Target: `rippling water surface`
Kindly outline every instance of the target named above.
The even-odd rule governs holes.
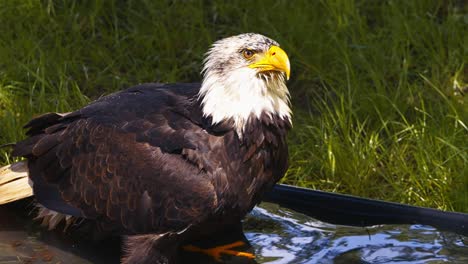
[[[442,232],[428,226],[412,225],[400,225],[394,226],[388,225],[366,228],[339,226],[324,223],[273,204],[264,203],[250,214],[245,221],[246,236],[251,242],[257,256],[257,263],[283,264],[288,263],[334,263],[338,264],[369,263],[468,263],[468,238],[448,232]],[[23,216],[19,216],[7,208],[0,207],[0,263],[107,263],[118,262],[119,249],[118,242],[112,245],[90,246],[62,236],[56,232],[49,232],[39,228],[27,218]]]
[[[385,225],[366,228],[331,225],[271,204],[264,203],[261,207],[256,208],[246,221],[247,236],[254,246],[260,263],[280,264],[287,263],[400,263],[468,263],[468,238],[448,232],[442,232],[428,226],[414,225]]]

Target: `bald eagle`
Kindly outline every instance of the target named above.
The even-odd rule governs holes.
[[[284,174],[287,168],[288,153],[286,135],[291,126],[291,112],[286,82],[290,74],[289,58],[276,41],[259,34],[248,33],[222,39],[214,43],[207,53],[204,62],[202,83],[172,84],[142,84],[101,98],[76,111],[64,114],[50,113],[35,118],[26,125],[28,138],[15,144],[13,156],[23,157],[27,160],[11,166],[0,175],[0,198],[4,203],[33,194],[40,208],[39,215],[50,228],[54,228],[61,220],[68,221],[74,217],[94,220],[127,236],[127,254],[122,260],[127,263],[175,263],[177,258],[174,250],[200,237],[214,236],[234,226],[238,226],[243,217],[251,210]],[[24,165],[24,176],[11,176]],[[185,246],[186,250],[203,251],[192,246]],[[222,251],[213,254],[218,258]]]

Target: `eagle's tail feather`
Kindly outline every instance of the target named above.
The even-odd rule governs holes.
[[[29,180],[28,175],[28,169],[26,161],[21,161],[0,168],[0,205],[23,199],[27,197],[33,196],[32,184]]]
[[[38,213],[36,217],[33,219],[41,221],[41,226],[46,227],[49,229],[47,230],[52,230],[56,228],[60,223],[64,222],[64,226],[63,231],[66,231],[70,225],[76,222],[77,218],[69,215],[62,214],[58,212],[48,209],[44,207],[39,204],[35,204],[38,209]]]
[[[32,182],[29,179],[27,161],[21,161],[0,168],[0,205],[5,204],[33,196]],[[65,222],[64,231],[77,219],[68,215],[62,214],[46,208],[39,204],[35,204],[38,209],[38,213],[35,219],[41,221],[41,225],[46,227],[50,230],[55,229],[61,222]]]

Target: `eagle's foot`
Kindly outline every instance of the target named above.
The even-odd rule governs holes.
[[[254,259],[255,255],[251,253],[233,250],[231,249],[234,248],[239,247],[244,245],[246,244],[242,241],[238,241],[233,243],[206,249],[201,248],[191,245],[189,245],[183,246],[183,249],[187,251],[194,252],[202,253],[210,256],[214,258],[217,262],[222,262],[221,255],[222,254],[232,255],[234,256],[245,257],[250,259]]]

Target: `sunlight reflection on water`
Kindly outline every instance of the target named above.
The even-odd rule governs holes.
[[[257,207],[246,220],[246,236],[253,244],[259,258],[260,263],[278,264],[291,263],[394,263],[468,263],[468,242],[466,237],[447,232],[441,232],[429,226],[413,225],[385,225],[366,228],[342,226],[327,224],[290,211],[273,204],[264,203],[261,208]],[[266,228],[262,228],[262,224],[250,224],[252,223],[273,222],[276,224],[265,224]]]

